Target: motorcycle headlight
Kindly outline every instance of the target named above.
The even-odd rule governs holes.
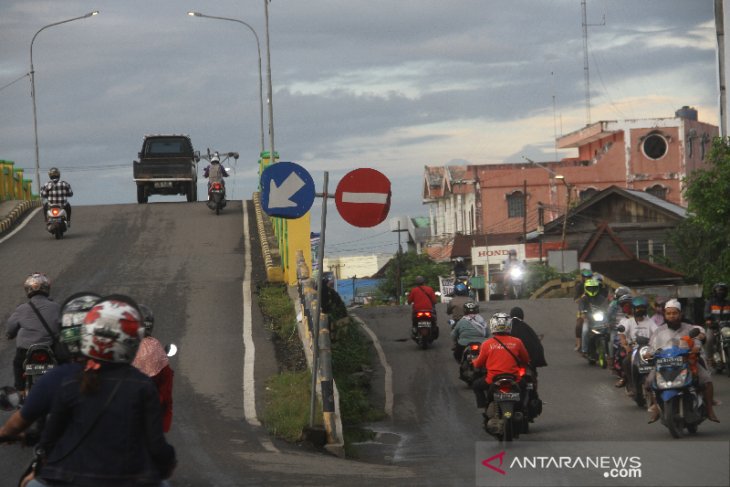
[[[639,349],[639,357],[641,362],[645,364],[649,363],[649,361],[644,359],[644,356],[648,354],[649,350],[649,346],[644,346]]]
[[[513,278],[519,278],[522,276],[523,272],[519,267],[512,267],[510,271],[510,276]]]
[[[721,333],[723,338],[729,338],[730,340],[730,327],[725,327],[721,329]]]
[[[603,311],[599,311],[601,310],[593,312],[592,317],[594,321],[603,321],[604,319],[604,315]]]
[[[676,376],[674,380],[668,380],[664,379],[661,374],[656,374],[656,381],[658,389],[672,389],[681,387],[686,383],[688,373],[688,369],[684,369]]]

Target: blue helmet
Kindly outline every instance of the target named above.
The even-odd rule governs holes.
[[[454,285],[454,295],[459,296],[468,296],[469,292],[467,287],[464,283],[460,282]]]

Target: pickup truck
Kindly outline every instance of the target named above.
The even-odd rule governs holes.
[[[145,135],[143,142],[142,149],[138,154],[139,160],[133,161],[133,177],[137,187],[137,200],[139,204],[147,203],[149,196],[154,194],[171,195],[185,194],[188,202],[197,201],[197,164],[200,159],[200,152],[194,150],[189,135]]]

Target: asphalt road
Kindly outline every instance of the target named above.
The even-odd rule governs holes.
[[[26,226],[0,244],[0,322],[4,323],[14,308],[25,300],[21,283],[32,270],[46,272],[53,280],[52,296],[60,301],[72,292],[125,293],[153,308],[156,316],[155,334],[163,343],[175,342],[181,351],[171,362],[175,371],[173,428],[167,439],[177,448],[179,465],[171,482],[173,486],[308,485],[474,485],[478,442],[495,442],[482,430],[480,412],[475,408],[472,394],[457,377],[457,365],[451,356],[445,332],[433,348],[422,352],[408,337],[408,309],[393,307],[356,310],[373,334],[392,373],[392,386],[386,396],[385,369],[377,366],[373,394],[385,407],[387,396],[392,402],[392,416],[369,427],[381,433],[375,441],[359,447],[361,461],[347,461],[274,440],[244,410],[244,402],[254,400],[256,413],[262,414],[265,379],[277,371],[269,334],[264,328],[254,298],[244,297],[243,282],[250,270],[252,290],[265,278],[254,221],[241,202],[231,202],[217,218],[202,202],[190,204],[165,200],[144,205],[74,206],[73,228],[62,241],[53,240],[43,227],[40,214],[33,214]],[[596,439],[621,441],[644,440],[672,441],[663,425],[646,425],[646,415],[613,386],[613,378],[606,372],[589,366],[572,351],[574,306],[570,300],[521,301],[527,319],[544,337],[548,366],[540,372],[540,391],[546,403],[544,413],[519,442]],[[30,458],[30,452],[15,445],[0,446],[0,486],[11,485]],[[244,348],[243,308],[252,310],[252,339],[255,347],[254,384],[244,388],[244,358],[254,350]],[[717,409],[723,424],[702,423],[698,437],[678,441],[723,440],[730,438],[730,415],[723,406]],[[0,384],[11,384],[14,343],[0,339]],[[730,378],[717,377],[717,397],[730,405]],[[484,305],[483,314],[508,310],[513,302]],[[244,263],[250,248],[252,264],[247,270]],[[244,217],[252,231],[247,238],[244,233]],[[443,309],[439,321],[446,327]],[[0,412],[0,421],[9,414]]]

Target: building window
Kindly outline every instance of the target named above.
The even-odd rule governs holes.
[[[520,191],[515,191],[507,196],[508,218],[523,217],[525,216],[525,209],[524,194]]]
[[[581,202],[582,202],[592,197],[599,192],[598,191],[598,190],[594,188],[587,188],[589,189],[581,190],[579,193],[579,198]]]
[[[663,242],[652,240],[636,240],[636,254],[639,259],[654,262],[657,256],[665,257],[666,253],[666,246]]]
[[[644,138],[642,144],[642,150],[645,156],[650,159],[656,160],[660,159],[666,155],[668,148],[668,143],[665,137],[657,133],[652,133]]]
[[[657,185],[652,186],[645,189],[646,192],[656,197],[661,199],[666,200],[667,188],[666,188],[661,185],[657,184]]]

